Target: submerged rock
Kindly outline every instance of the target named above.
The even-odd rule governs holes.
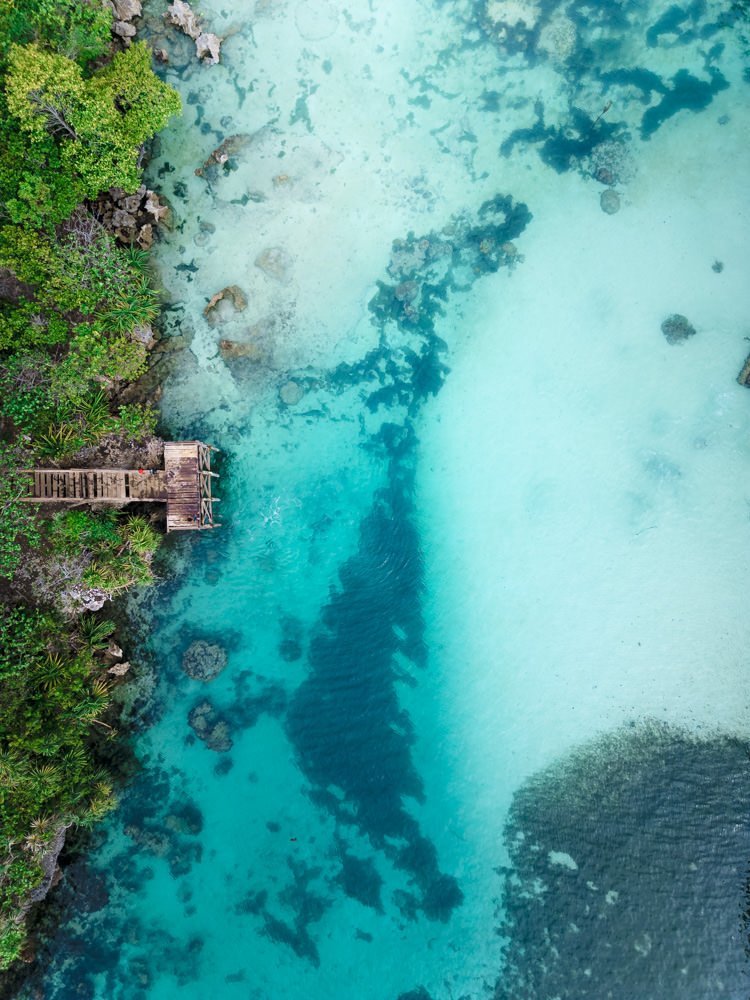
[[[224,288],[212,296],[204,310],[204,315],[211,325],[224,322],[231,316],[232,312],[240,312],[245,310],[247,306],[247,299],[241,288],[236,285],[231,285]]]
[[[197,176],[207,175],[211,179],[217,166],[222,166],[227,163],[230,157],[239,153],[250,143],[252,136],[240,132],[229,136],[222,141],[220,145],[213,150],[202,166],[194,170]]]
[[[222,646],[214,643],[209,643],[204,640],[197,640],[191,644],[185,652],[182,659],[182,669],[191,678],[205,682],[212,680],[222,672],[227,664],[227,655]]]
[[[293,261],[290,255],[282,248],[274,247],[265,249],[256,259],[254,264],[271,278],[283,284],[287,284],[291,277],[290,272]]]
[[[620,195],[614,190],[610,188],[602,192],[600,196],[600,205],[603,211],[607,214],[614,214],[618,212],[621,206]]]
[[[209,700],[203,700],[189,712],[188,721],[196,736],[205,743],[212,750],[216,752],[225,752],[232,748],[233,743],[230,733],[228,723],[219,714]]]
[[[222,339],[219,343],[219,349],[222,356],[225,360],[230,360],[243,358],[254,361],[259,361],[263,359],[264,353],[261,347],[255,343],[247,342],[240,342],[227,339]]]
[[[118,20],[113,22],[112,32],[127,42],[136,35],[136,30],[135,26],[128,22]]]
[[[290,406],[297,404],[304,397],[304,389],[300,384],[292,380],[281,386],[279,393],[281,399],[284,404]]]
[[[750,355],[746,360],[740,373],[737,378],[738,383],[746,386],[750,386]]]
[[[122,21],[129,21],[141,15],[142,11],[142,5],[141,0],[113,0],[108,6],[111,6],[116,19]]]
[[[685,316],[680,314],[673,314],[662,322],[661,327],[662,332],[670,345],[682,343],[695,334],[696,330]]]

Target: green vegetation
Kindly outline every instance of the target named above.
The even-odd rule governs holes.
[[[34,609],[0,607],[0,734],[0,826],[2,830],[2,854],[0,858],[0,970],[17,956],[24,940],[19,918],[30,891],[43,880],[42,860],[59,831],[73,824],[91,825],[111,807],[113,799],[109,775],[97,764],[96,743],[113,737],[115,731],[105,718],[109,702],[110,681],[101,657],[101,639],[114,628],[110,623],[94,623],[83,618],[73,632],[51,614]]]
[[[107,713],[112,682],[103,653],[114,626],[91,615],[65,620],[34,591],[22,606],[17,589],[1,590],[18,579],[25,565],[65,566],[66,581],[108,597],[150,581],[157,536],[144,517],[69,509],[43,521],[33,505],[22,503],[26,480],[19,470],[37,464],[73,460],[78,449],[100,445],[106,435],[119,444],[137,443],[154,433],[156,414],[150,404],[118,404],[122,387],[145,372],[148,357],[140,328],[155,318],[159,301],[150,279],[147,253],[119,243],[98,219],[92,202],[113,187],[129,193],[139,188],[143,145],[181,109],[178,95],[153,74],[149,47],[138,43],[113,54],[110,13],[98,0],[1,0],[0,7],[0,971],[18,957],[24,943],[24,918],[33,890],[45,880],[45,859],[60,832],[72,825],[94,823],[112,804],[111,780],[98,763],[98,747],[115,734]]]
[[[19,497],[25,494],[25,478],[18,471],[18,452],[0,442],[0,579],[12,577],[21,554],[23,541],[31,545],[39,542],[39,532],[35,512],[30,506],[19,502]],[[2,657],[2,649],[0,645],[0,657]]]

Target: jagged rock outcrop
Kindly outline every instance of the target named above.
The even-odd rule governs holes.
[[[185,0],[174,0],[167,9],[167,19],[196,42],[196,53],[199,59],[209,65],[217,64],[220,60],[220,53],[221,39],[215,34],[204,31],[200,19]]]
[[[60,876],[60,870],[58,864],[58,858],[64,845],[68,826],[64,825],[57,830],[53,839],[39,861],[44,874],[42,881],[29,894],[27,903],[21,915],[22,917],[31,905],[44,899],[52,886]]]
[[[112,33],[121,39],[123,43],[127,47],[136,34],[136,26],[132,23],[134,19],[142,15],[142,5],[141,0],[105,0],[104,6],[112,11],[113,18]]]
[[[137,245],[144,249],[150,249],[155,239],[155,227],[168,224],[171,210],[159,200],[159,196],[142,184],[134,193],[127,193],[120,188],[113,188],[98,199],[94,206],[96,215],[107,229],[122,243],[129,245]]]

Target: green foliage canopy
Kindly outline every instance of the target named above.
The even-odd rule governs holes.
[[[13,222],[31,221],[36,225],[64,220],[82,200],[95,198],[99,192],[114,187],[135,191],[140,181],[138,161],[141,146],[181,110],[178,93],[158,79],[151,69],[151,52],[144,43],[137,43],[114,57],[110,64],[87,79],[78,63],[33,44],[10,46],[4,92],[7,119],[3,130],[9,140],[0,164],[0,192]]]

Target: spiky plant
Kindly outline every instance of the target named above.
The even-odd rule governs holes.
[[[91,652],[97,652],[106,649],[108,645],[108,640],[117,627],[114,622],[104,619],[98,619],[94,614],[86,614],[79,619],[77,628],[78,632],[78,637],[82,645]]]
[[[137,326],[151,322],[157,316],[157,295],[151,287],[146,277],[141,277],[131,288],[121,293],[106,309],[102,311],[97,315],[108,331],[115,333],[127,333]]]

